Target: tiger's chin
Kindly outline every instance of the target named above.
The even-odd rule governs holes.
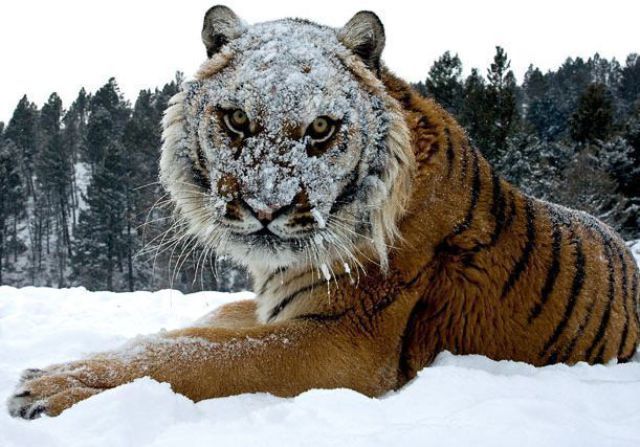
[[[302,235],[283,237],[275,234],[266,229],[247,234],[233,234],[228,237],[223,246],[217,247],[217,252],[228,256],[238,263],[251,268],[256,268],[263,271],[270,271],[282,268],[298,267],[302,269],[310,267],[321,269],[323,264],[330,265],[340,260],[355,259],[354,247],[361,245],[367,240],[362,237],[362,243],[358,244],[354,240],[338,244],[329,232],[320,229],[315,231],[307,231]],[[347,246],[351,248],[348,252]]]
[[[301,265],[307,265],[311,262],[310,252],[318,253],[317,247],[314,251],[314,237],[313,233],[301,238],[284,238],[267,231],[262,230],[248,234],[235,234],[227,238],[223,247],[219,247],[217,251],[231,257],[234,261],[251,268],[259,268],[264,270]]]

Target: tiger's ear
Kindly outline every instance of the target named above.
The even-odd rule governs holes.
[[[338,31],[338,38],[341,43],[362,59],[367,66],[377,74],[379,74],[380,64],[380,59],[385,43],[385,37],[384,26],[376,14],[370,11],[360,11],[354,15],[344,27]]]
[[[229,8],[223,5],[217,5],[210,8],[205,15],[201,36],[209,58],[219,51],[221,47],[240,36],[245,31],[246,26],[242,20]]]

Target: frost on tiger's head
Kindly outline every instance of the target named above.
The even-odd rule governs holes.
[[[203,244],[246,265],[269,269],[296,264],[353,261],[363,252],[377,255],[383,268],[387,264],[387,247],[397,238],[397,224],[408,198],[414,160],[401,106],[386,91],[380,79],[380,54],[384,45],[384,30],[377,16],[369,12],[359,12],[340,30],[297,19],[287,19],[252,25],[245,24],[228,7],[215,6],[206,13],[202,34],[208,57],[193,80],[186,82],[179,93],[173,97],[165,114],[160,177],[186,230]]]

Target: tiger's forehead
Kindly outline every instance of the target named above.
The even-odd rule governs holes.
[[[337,38],[335,30],[308,22],[291,19],[258,24],[248,27],[243,35],[229,44],[229,50],[232,55],[227,66],[214,76],[203,83],[210,101],[227,108],[241,108],[252,118],[261,118],[268,127],[288,121],[301,125],[307,124],[319,115],[327,115],[341,119],[349,110],[354,94],[358,95],[359,90],[356,79],[345,67],[340,58],[346,51]]]
[[[344,47],[339,43],[335,30],[309,22],[292,19],[284,19],[278,21],[255,24],[249,27],[243,35],[231,43],[231,47],[242,52],[241,59],[246,63],[253,63],[259,71],[268,71],[269,67],[290,68],[299,70],[307,67],[319,69],[330,69],[336,61],[329,62],[337,53],[344,52]]]

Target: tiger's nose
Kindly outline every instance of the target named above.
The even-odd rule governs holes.
[[[260,222],[264,227],[271,223],[274,219],[283,214],[289,211],[294,205],[287,205],[280,207],[270,207],[266,206],[260,207],[253,207],[245,202],[247,207],[252,213]]]
[[[271,208],[264,208],[262,209],[252,209],[258,220],[264,224],[266,222],[270,222],[273,220],[274,210]]]

